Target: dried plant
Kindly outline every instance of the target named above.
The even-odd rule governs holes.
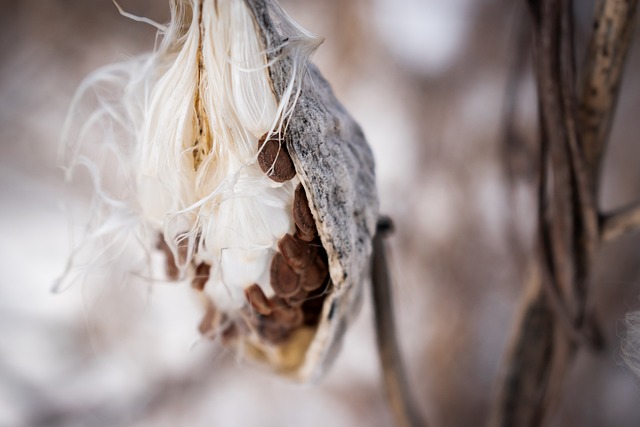
[[[66,283],[102,268],[109,270],[115,263],[126,264],[130,277],[142,277],[150,283],[159,280],[189,280],[202,301],[204,314],[199,328],[202,334],[236,347],[241,354],[265,364],[278,372],[303,381],[317,378],[335,355],[348,320],[356,313],[368,268],[378,209],[372,155],[360,128],[334,97],[329,86],[308,59],[322,41],[300,27],[271,0],[176,0],[171,2],[171,22],[166,26],[158,25],[160,42],[155,52],[98,70],[83,83],[75,99],[66,126],[62,159],[70,178],[77,166],[87,167],[95,185],[95,198],[87,233],[78,244],[65,279]],[[152,260],[159,250],[166,256],[166,277],[159,276]],[[116,175],[115,183],[103,179],[105,173]],[[87,109],[87,101],[94,101],[94,108]]]
[[[540,144],[538,198],[538,241],[535,259],[531,261],[529,277],[520,309],[520,317],[514,332],[497,401],[493,409],[491,426],[540,426],[548,423],[553,410],[560,401],[565,376],[580,345],[596,349],[604,345],[594,314],[594,304],[589,298],[590,276],[599,247],[603,242],[639,225],[637,221],[628,221],[629,215],[626,211],[610,215],[602,214],[597,205],[600,169],[614,114],[623,69],[628,50],[637,1],[601,0],[597,7],[586,67],[576,72],[573,19],[573,2],[569,0],[530,0],[529,5],[534,34],[534,60],[536,72],[540,120]]]

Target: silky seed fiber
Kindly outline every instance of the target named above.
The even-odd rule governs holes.
[[[159,42],[154,52],[97,70],[80,86],[66,121],[61,160],[70,180],[79,167],[86,168],[95,180],[95,200],[85,235],[75,245],[65,284],[87,272],[125,264],[136,277],[149,277],[150,283],[171,281],[198,295],[203,307],[198,329],[204,338],[238,350],[244,357],[301,382],[319,378],[335,357],[348,322],[357,313],[363,287],[367,281],[378,207],[372,153],[359,126],[344,109],[309,58],[322,42],[289,18],[274,0],[171,0],[171,22],[158,26]],[[95,249],[104,246],[128,249],[116,251]],[[162,268],[152,262],[155,256],[162,258]],[[101,179],[108,171],[119,179]]]

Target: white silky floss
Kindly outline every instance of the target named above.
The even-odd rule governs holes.
[[[95,194],[86,234],[76,243],[66,279],[111,263],[126,263],[136,275],[158,279],[149,261],[161,234],[174,256],[181,278],[193,278],[195,267],[203,262],[211,266],[204,292],[221,312],[234,314],[247,307],[244,290],[255,282],[269,299],[274,296],[268,269],[284,235],[297,232],[292,213],[295,188],[302,183],[326,254],[332,285],[328,289],[319,323],[311,333],[312,338],[269,347],[253,335],[239,342],[240,348],[255,347],[249,356],[261,359],[276,370],[302,380],[316,378],[335,353],[347,319],[356,308],[363,282],[368,278],[368,264],[377,213],[373,159],[360,128],[335,99],[329,87],[308,60],[321,41],[293,22],[275,2],[267,0],[172,0],[170,24],[159,27],[159,46],[150,54],[97,70],[82,83],[73,101],[63,134],[61,162],[70,178],[77,166],[85,166],[94,180]],[[271,180],[258,165],[258,141],[262,136],[282,138],[298,173],[285,183]],[[105,245],[116,249],[88,257],[87,253]],[[137,250],[117,250],[134,246]]]

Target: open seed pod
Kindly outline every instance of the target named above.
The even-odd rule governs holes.
[[[128,235],[134,233],[144,252],[164,252],[168,280],[188,280],[203,302],[204,315],[198,329],[203,335],[236,347],[246,357],[263,363],[280,373],[302,381],[317,378],[336,353],[348,320],[355,314],[367,274],[378,209],[372,155],[361,130],[335,98],[329,86],[308,58],[321,42],[297,25],[272,0],[173,0],[171,23],[161,28],[162,42],[152,54],[101,70],[86,82],[80,99],[92,88],[115,132],[104,137],[110,144],[95,145],[92,152],[115,151],[124,180],[116,190],[98,199],[99,213],[91,224],[107,223],[128,213]],[[74,134],[73,125],[68,125],[66,166],[82,163],[98,176],[101,165],[78,153],[85,151],[86,125]],[[73,121],[80,107],[74,104],[70,117]],[[96,179],[99,194],[103,194],[101,180]]]

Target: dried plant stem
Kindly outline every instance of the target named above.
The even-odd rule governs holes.
[[[640,226],[640,208],[636,207],[600,221],[596,204],[599,170],[613,116],[637,1],[603,0],[596,9],[596,25],[590,44],[588,64],[584,74],[584,89],[581,100],[577,93],[571,0],[528,0],[534,23],[534,46],[540,117],[540,179],[538,189],[539,215],[538,219],[539,237],[535,259],[531,263],[529,280],[520,309],[520,317],[513,335],[497,400],[490,419],[490,426],[541,426],[547,423],[553,408],[561,400],[564,377],[572,357],[580,344],[585,343],[596,349],[602,345],[602,340],[589,310],[588,291],[589,273],[602,238],[616,236],[623,232]]]
[[[390,230],[390,221],[386,219],[381,219],[378,224],[378,231],[373,241],[372,273],[373,295],[375,326],[378,350],[383,372],[385,391],[393,414],[395,418],[395,422],[398,427],[426,427],[426,423],[421,418],[420,413],[411,394],[396,336],[391,285],[388,269],[384,240],[385,234]]]
[[[638,0],[599,0],[597,3],[594,24],[594,33],[591,40],[585,71],[580,116],[582,139],[586,161],[593,178],[594,185],[598,184],[599,171],[614,115],[618,96],[621,79],[633,32],[635,12],[638,4]]]
[[[554,322],[554,312],[548,303],[538,262],[531,265],[518,320],[515,324],[517,328],[514,335],[519,338],[510,341],[509,358],[500,392],[499,399],[491,415],[489,426],[533,426],[540,425],[545,413],[541,408],[545,408],[554,403],[547,398],[546,390],[554,386],[553,381],[556,371],[562,371],[567,361],[566,347],[556,347],[556,343],[562,345],[562,333]]]
[[[640,231],[640,202],[636,202],[633,204],[606,215],[603,215],[601,221],[601,238],[604,242],[613,240],[625,234],[636,231]]]

